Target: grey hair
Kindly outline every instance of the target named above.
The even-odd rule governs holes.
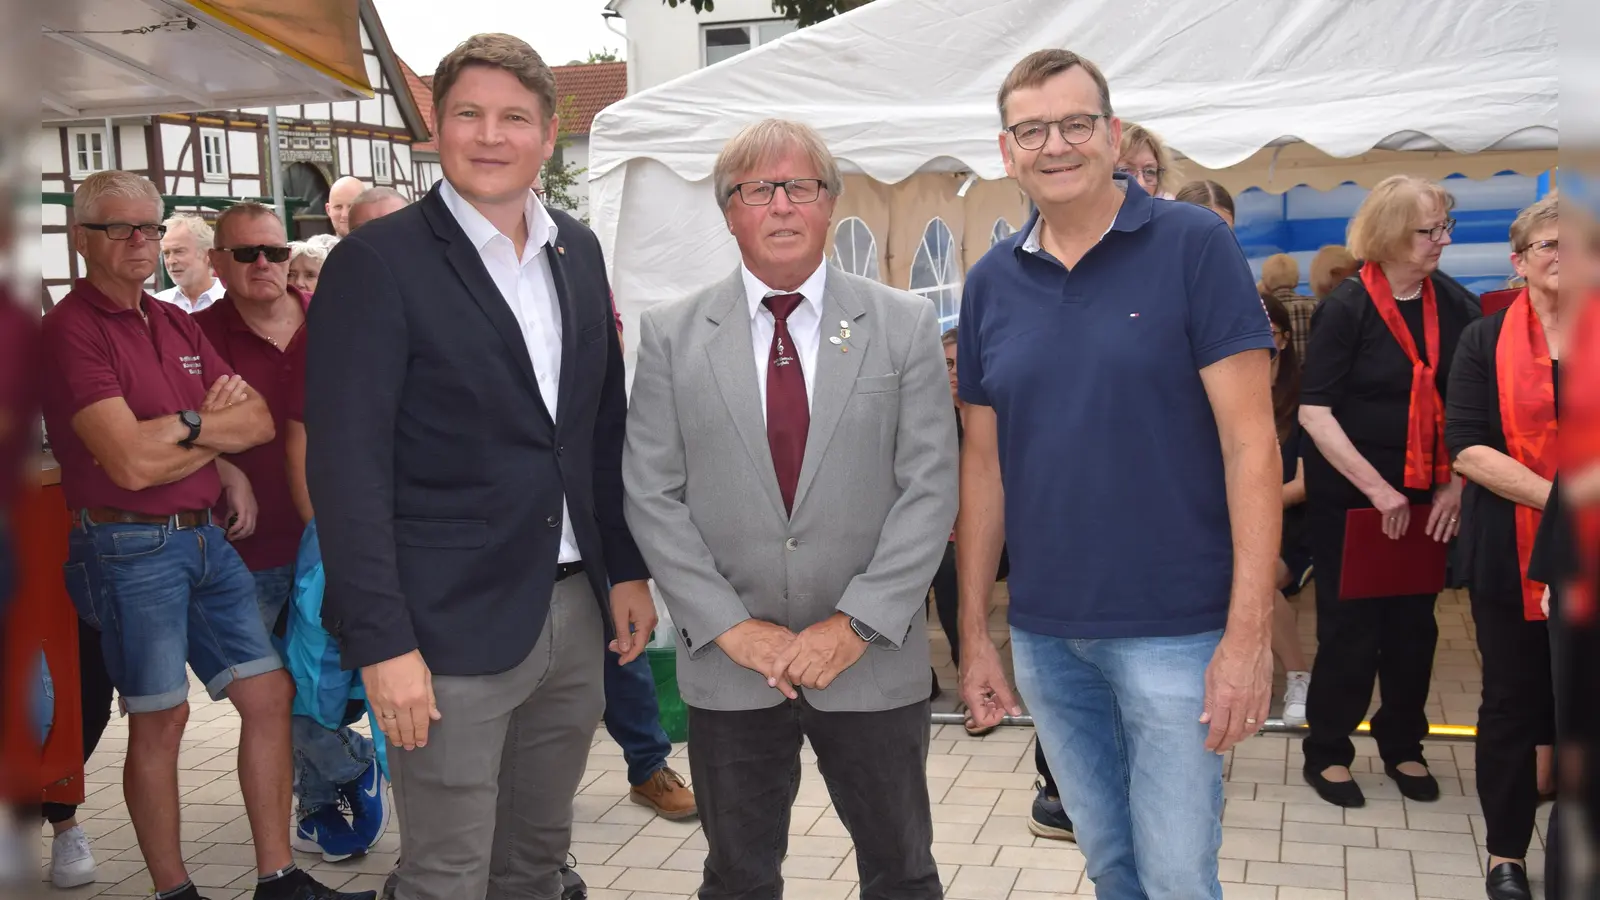
[[[167,219],[163,224],[167,227],[169,235],[175,231],[182,229],[188,231],[196,240],[198,245],[202,250],[211,248],[214,242],[214,233],[212,227],[202,217],[192,214],[178,214]]]
[[[325,262],[330,248],[322,242],[300,241],[294,241],[289,244],[291,248],[290,264],[300,257],[306,257],[320,263]]]
[[[246,218],[253,219],[269,217],[283,224],[274,207],[251,201],[241,201],[230,206],[218,216],[215,225],[215,249],[225,249],[222,245],[223,234],[228,223],[237,218]]]
[[[147,178],[130,172],[119,170],[108,170],[91,175],[78,185],[74,192],[73,206],[76,220],[94,222],[99,214],[99,206],[103,200],[114,198],[133,200],[147,199],[152,202],[156,211],[155,217],[159,217],[164,210],[164,201],[157,187]]]
[[[403,203],[410,203],[403,194],[391,187],[383,186],[377,186],[366,189],[355,198],[351,205],[351,209],[360,206],[379,202],[385,200],[397,200]]]
[[[735,178],[748,174],[758,166],[791,151],[799,150],[809,158],[830,195],[836,199],[843,194],[843,184],[837,163],[819,133],[804,123],[780,119],[768,119],[745,127],[723,147],[716,160],[713,172],[714,189],[719,207],[725,208],[734,191]]]
[[[337,235],[331,234],[318,234],[310,237],[304,243],[310,246],[318,248],[326,255],[335,246],[339,243],[339,239]]]

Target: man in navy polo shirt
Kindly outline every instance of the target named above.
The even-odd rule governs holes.
[[[967,275],[958,345],[959,394],[965,405],[958,549],[963,649],[963,696],[980,726],[1020,712],[987,629],[988,597],[1003,542],[1009,546],[1012,646],[1016,673],[1100,898],[1221,897],[1217,861],[1221,840],[1222,752],[1257,730],[1267,713],[1271,677],[1270,626],[1280,524],[1280,467],[1268,385],[1272,335],[1245,259],[1228,226],[1209,209],[1153,199],[1135,182],[1112,173],[1123,126],[1112,114],[1107,81],[1092,63],[1062,49],[1034,52],[1011,71],[999,94],[1005,168],[1040,210],[1016,236],[995,245]]]

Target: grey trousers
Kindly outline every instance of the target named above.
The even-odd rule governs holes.
[[[492,676],[434,676],[433,685],[441,719],[430,726],[428,746],[408,752],[390,743],[388,753],[402,840],[396,900],[560,900],[562,889],[559,873],[569,849],[573,802],[604,707],[603,672],[604,633],[599,607],[588,580],[580,573],[556,584],[546,625],[529,657],[510,671]]]

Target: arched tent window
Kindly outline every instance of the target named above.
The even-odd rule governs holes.
[[[996,220],[991,233],[991,246],[1015,234],[1016,230],[1003,216]]]
[[[833,257],[835,264],[846,272],[879,281],[880,272],[875,238],[865,222],[857,217],[848,217],[839,223],[835,231]]]
[[[960,298],[960,273],[957,258],[958,248],[948,227],[941,218],[936,217],[927,225],[912,264],[909,288],[911,292],[925,296],[934,302],[940,319],[940,330],[953,326],[959,316]]]

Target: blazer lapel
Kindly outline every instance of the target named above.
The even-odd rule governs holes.
[[[865,311],[852,289],[836,271],[830,271],[825,284],[822,323],[811,408],[810,425],[793,507],[799,509],[851,396],[872,335],[860,325]],[[842,321],[852,322],[850,336],[845,345],[835,345],[828,341],[828,336],[837,336]],[[844,346],[849,346],[849,352],[841,352]]]
[[[767,438],[762,403],[754,370],[754,353],[747,302],[742,279],[737,270],[731,279],[724,282],[706,317],[718,326],[707,343],[708,359],[720,392],[774,512],[787,521]]]
[[[558,236],[556,243],[546,245],[545,254],[553,277],[561,320],[561,335],[562,357],[560,367],[556,416],[557,422],[570,405],[573,391],[575,387],[579,321],[575,305],[575,298],[567,279],[567,275],[562,262],[564,258],[564,248]]]
[[[473,299],[506,345],[506,349],[524,376],[525,385],[531,393],[546,421],[553,428],[554,422],[542,399],[522,330],[507,301],[489,274],[477,249],[473,246],[445,204],[437,186],[424,198],[423,209],[437,235],[447,241],[446,257]]]

